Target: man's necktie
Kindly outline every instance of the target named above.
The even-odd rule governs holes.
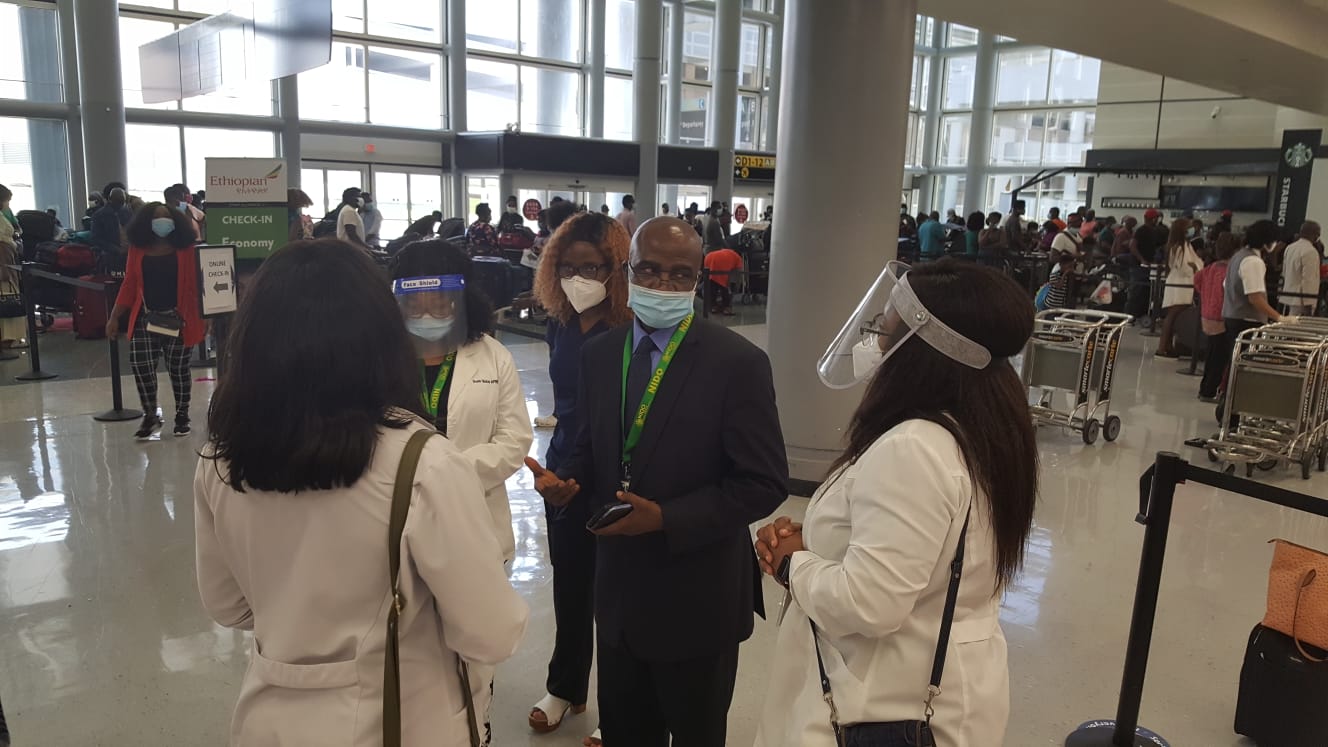
[[[642,338],[631,359],[627,375],[624,420],[624,438],[629,431],[653,373],[652,355],[658,349],[651,337],[647,336]]]

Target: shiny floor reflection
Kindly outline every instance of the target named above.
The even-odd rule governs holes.
[[[0,387],[0,693],[17,745],[223,745],[230,713],[247,660],[247,636],[212,625],[197,601],[193,570],[191,474],[202,435],[141,445],[132,440],[133,423],[100,424],[89,417],[107,406],[105,378]],[[1212,408],[1195,400],[1197,380],[1174,372],[1180,365],[1146,355],[1154,342],[1129,333],[1118,369],[1117,409],[1125,424],[1119,443],[1084,446],[1076,435],[1045,428],[1039,435],[1044,487],[1024,573],[1006,595],[1002,618],[1010,646],[1012,714],[1008,745],[1058,744],[1081,721],[1114,715],[1142,533],[1135,522],[1138,476],[1158,450],[1175,450],[1206,465],[1203,453],[1181,446],[1183,439],[1213,431]],[[1238,675],[1247,632],[1262,617],[1271,537],[1328,549],[1328,522],[1195,485],[1178,493],[1141,722],[1180,745],[1239,745],[1231,729]],[[526,712],[540,696],[552,641],[551,574],[546,558],[541,504],[524,472],[510,481],[518,548],[510,577],[532,606],[529,634],[518,655],[498,670],[494,725],[496,745],[578,746],[596,714],[569,718],[557,734],[536,737],[525,727]],[[729,744],[750,745],[773,649],[774,622],[758,622],[756,636],[743,648]],[[532,417],[551,407],[543,344],[509,340],[522,372]],[[1328,477],[1317,472],[1309,483],[1280,468],[1259,478],[1328,497]],[[800,515],[806,501],[792,498],[781,512]],[[534,452],[542,455],[550,431],[538,431]],[[764,343],[763,326],[740,330]],[[196,413],[211,383],[198,383]]]

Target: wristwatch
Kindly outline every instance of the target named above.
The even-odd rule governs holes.
[[[775,578],[786,590],[789,586],[792,554],[785,556],[781,561],[775,573]]]

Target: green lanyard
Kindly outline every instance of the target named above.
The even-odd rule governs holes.
[[[631,455],[640,440],[647,416],[665,373],[687,333],[694,319],[694,314],[689,314],[680,324],[662,353],[659,363],[650,379],[629,430],[625,436],[622,457],[624,472],[631,461]],[[633,335],[629,333],[624,343],[622,383],[622,414],[626,415],[626,393],[628,372],[631,361]],[[623,479],[626,483],[626,473]]]
[[[451,352],[445,359],[430,391],[427,380],[423,381],[424,388],[422,392],[422,400],[428,413],[432,419],[436,419],[438,414],[441,395],[447,384],[456,359],[456,352]],[[422,381],[425,374],[422,369]]]

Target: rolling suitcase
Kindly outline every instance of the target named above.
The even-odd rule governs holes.
[[[108,300],[104,292],[80,287],[75,289],[75,299],[73,307],[73,325],[77,339],[102,339],[105,335],[105,329],[108,319]],[[111,279],[104,276],[83,276],[81,280],[93,282],[101,282]],[[118,288],[112,287],[108,292],[114,293]]]
[[[1234,728],[1236,733],[1251,738],[1261,747],[1321,747],[1328,744],[1328,711],[1323,707],[1328,701],[1328,663],[1309,662],[1297,649],[1295,640],[1275,630],[1257,624],[1251,633],[1241,673]],[[1311,655],[1323,659],[1328,653],[1306,646]]]

